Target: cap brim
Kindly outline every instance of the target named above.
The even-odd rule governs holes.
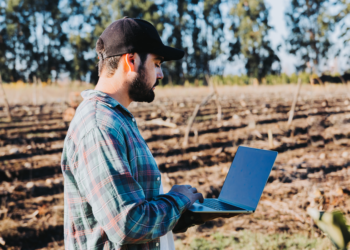
[[[168,46],[164,46],[159,48],[151,50],[150,52],[158,55],[164,57],[164,61],[178,60],[183,58],[185,54],[186,53],[182,50],[174,48]]]

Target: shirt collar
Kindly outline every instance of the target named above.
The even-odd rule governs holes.
[[[98,100],[98,101],[102,102],[108,106],[112,108],[114,108],[118,107],[118,106],[130,116],[133,117],[133,116],[128,109],[127,109],[117,101],[113,98],[107,94],[98,90],[94,90],[90,89],[91,90],[86,90],[81,92],[81,95],[85,101],[85,99],[97,98]]]

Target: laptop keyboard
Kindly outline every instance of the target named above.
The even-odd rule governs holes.
[[[209,207],[216,210],[245,210],[243,209],[238,207],[225,203],[218,201],[220,200],[212,199],[204,199],[204,203],[200,203],[197,201],[195,202],[201,205]]]

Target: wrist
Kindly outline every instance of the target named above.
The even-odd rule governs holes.
[[[191,203],[191,200],[185,195],[181,193],[174,191],[170,191],[166,194],[173,196],[174,196],[180,199],[181,200],[181,204],[184,210],[183,211],[183,212],[190,207]]]

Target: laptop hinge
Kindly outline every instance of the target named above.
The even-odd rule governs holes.
[[[251,207],[243,205],[238,203],[232,202],[222,199],[218,198],[219,201],[230,204],[231,205],[239,207],[249,211],[255,211],[255,209]]]

